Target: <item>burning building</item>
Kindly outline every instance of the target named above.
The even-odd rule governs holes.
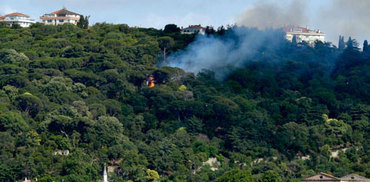
[[[296,26],[286,26],[282,29],[286,32],[286,39],[290,41],[292,41],[294,36],[296,37],[296,42],[299,43],[304,41],[311,45],[314,45],[314,42],[317,40],[323,42],[325,41],[325,34],[319,30],[311,30],[307,28]]]

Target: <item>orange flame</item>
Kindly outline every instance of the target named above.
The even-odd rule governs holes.
[[[149,88],[153,88],[155,85],[154,81],[155,83],[155,81],[153,76],[150,76],[148,86]]]

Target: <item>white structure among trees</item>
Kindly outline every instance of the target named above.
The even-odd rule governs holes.
[[[103,182],[108,182],[108,178],[106,166],[104,166],[103,177]]]
[[[199,23],[199,25],[191,25],[186,28],[181,27],[183,28],[181,28],[181,33],[184,34],[205,34],[205,32],[206,28],[202,27]]]
[[[0,17],[0,21],[1,21],[5,22],[11,26],[14,24],[17,24],[21,26],[22,27],[29,27],[30,25],[35,23],[35,20],[31,19],[30,18],[28,15],[16,12],[14,13],[8,14]]]
[[[61,25],[67,23],[68,23],[76,25],[80,19],[81,14],[75,13],[70,11],[65,8],[47,14],[45,14],[42,16],[40,18],[45,25]]]
[[[295,26],[287,26],[283,28],[286,33],[286,39],[290,41],[292,41],[294,36],[296,37],[296,43],[299,43],[304,41],[313,46],[316,40],[323,42],[325,41],[325,34],[319,30],[311,30],[307,28]]]

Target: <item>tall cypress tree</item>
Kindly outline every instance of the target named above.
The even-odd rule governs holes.
[[[83,29],[84,27],[84,29],[88,29],[89,24],[89,20],[90,16],[85,16],[84,21]]]
[[[346,45],[348,49],[352,49],[353,47],[353,42],[351,37],[349,37],[347,42]]]
[[[80,19],[77,24],[78,27],[80,28],[84,28],[85,23],[85,19],[84,16],[80,15]]]
[[[80,28],[87,29],[89,24],[89,17],[91,16],[85,16],[85,17],[82,15],[80,15],[80,19],[77,24],[78,27]]]
[[[363,47],[363,53],[368,54],[369,52],[369,48],[368,41],[366,40],[364,40]]]
[[[339,36],[338,49],[343,50],[345,48],[344,37],[345,36]]]

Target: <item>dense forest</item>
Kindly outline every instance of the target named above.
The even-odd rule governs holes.
[[[370,178],[370,128],[369,124],[370,106],[370,49],[366,40],[361,51],[356,40],[350,38],[345,42],[341,36],[338,48],[328,43],[316,42],[313,47],[305,43],[287,42],[279,30],[270,30],[276,34],[263,43],[253,57],[249,57],[242,66],[230,69],[222,79],[217,77],[217,70],[204,70],[198,73],[191,73],[176,67],[158,66],[166,57],[180,50],[184,50],[198,38],[194,35],[183,35],[175,25],[167,25],[164,30],[98,23],[88,29],[67,24],[60,26],[33,25],[29,28],[0,26],[0,181],[13,181],[27,178],[43,182],[64,181],[73,182],[102,181],[103,166],[108,166],[110,181],[215,181],[219,182],[234,181],[296,181],[319,172],[326,172],[340,177],[353,172]],[[235,34],[233,28],[213,30],[208,28],[205,35],[230,40]],[[156,85],[151,89],[146,82],[152,74]],[[253,32],[258,34],[258,30],[245,28],[245,33]]]

